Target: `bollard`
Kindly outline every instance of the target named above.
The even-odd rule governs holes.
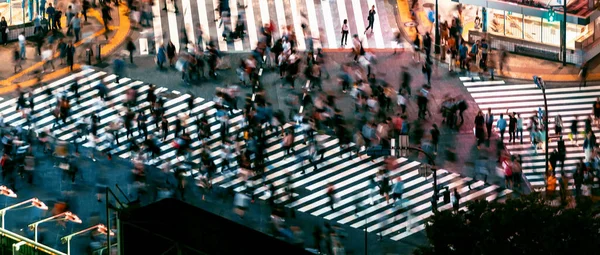
[[[86,59],[87,61],[86,60],[87,65],[91,65],[92,63],[92,52],[90,48],[86,49]]]
[[[102,62],[101,55],[101,49],[102,47],[100,43],[98,43],[97,46],[97,52],[96,57],[97,63],[101,63]]]

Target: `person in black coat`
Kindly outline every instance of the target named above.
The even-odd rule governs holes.
[[[8,29],[8,25],[5,19],[5,17],[2,17],[0,21],[0,31],[2,39],[2,43],[5,45],[7,45],[7,39]]]
[[[67,64],[70,68],[70,71],[73,71],[74,60],[75,52],[75,46],[74,46],[72,41],[70,41],[68,45],[66,47],[66,52]]]
[[[130,63],[133,64],[134,64],[133,59],[133,53],[135,52],[136,48],[135,44],[134,43],[131,38],[128,38],[128,39],[127,43],[126,48],[129,53]]]

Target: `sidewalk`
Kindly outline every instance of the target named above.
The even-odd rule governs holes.
[[[564,68],[561,62],[552,61],[531,57],[509,53],[503,72],[498,72],[499,76],[517,79],[532,80],[533,75],[541,76],[545,81],[560,82],[580,82],[580,76],[579,78],[580,67],[572,64],[567,64]],[[409,42],[413,41],[416,35],[415,27],[417,27],[419,32],[423,34],[427,31],[433,30],[435,24],[432,24],[427,18],[426,10],[419,6],[416,16],[418,20],[412,20],[410,8],[410,1],[406,0],[397,0],[398,13],[400,22],[400,28]],[[600,80],[600,57],[596,57],[589,61],[588,81],[596,81]],[[467,22],[464,26],[463,38],[466,37],[469,30],[475,25],[471,22]]]
[[[105,57],[117,50],[120,45],[124,43],[130,32],[130,22],[127,9],[126,4],[122,3],[118,8],[111,8],[113,20],[111,25],[109,25],[108,40],[103,36],[105,32],[99,9],[92,9],[88,10],[88,22],[83,24],[81,40],[74,44],[76,47],[74,70],[81,68],[81,65],[85,63],[85,47],[93,47],[94,54],[97,54],[95,45],[101,44],[101,56],[104,61],[109,61]],[[42,67],[41,57],[37,56],[34,42],[28,41],[26,53],[27,58],[23,63],[23,70],[15,74],[13,65],[0,65],[0,74],[11,74],[11,76],[0,76],[3,80],[0,83],[0,94],[9,92],[15,89],[17,83],[22,87],[28,87],[36,84],[35,76],[37,71],[40,71]],[[53,80],[70,72],[69,67],[61,66],[56,49],[56,41],[52,47],[55,52],[55,58],[54,63],[56,70],[43,76],[43,81]],[[3,48],[0,48],[0,58],[12,61],[13,49],[19,45],[15,42]],[[66,33],[66,19],[63,15],[61,22],[63,25],[61,32]],[[64,4],[66,6],[67,0],[61,0],[58,5]],[[72,40],[74,37],[66,37],[66,39]],[[95,55],[92,62],[95,63]]]

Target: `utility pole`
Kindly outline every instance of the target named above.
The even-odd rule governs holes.
[[[563,49],[562,54],[562,62],[563,66],[567,65],[566,59],[567,53],[567,45],[566,47],[567,41],[567,0],[562,0],[563,2],[563,20],[561,24],[562,24],[562,40],[563,44],[562,45]]]
[[[436,54],[440,54],[440,47],[441,39],[439,25],[439,17],[438,4],[438,0],[436,0],[435,3],[435,35],[436,33],[435,42],[434,53]]]
[[[534,82],[537,86],[538,88],[542,90],[542,91],[544,102],[545,110],[544,108],[543,120],[545,132],[545,174],[548,174],[549,170],[549,154],[548,150],[549,142],[549,136],[548,119],[549,121],[548,114],[548,108],[546,95],[545,88],[545,84],[541,77],[537,76],[533,76]]]

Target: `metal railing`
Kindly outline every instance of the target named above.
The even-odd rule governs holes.
[[[17,250],[19,254],[25,255],[34,254],[66,255],[66,253],[61,252],[45,245],[32,240],[12,232],[4,229],[0,229],[0,254],[15,254],[14,251]]]

